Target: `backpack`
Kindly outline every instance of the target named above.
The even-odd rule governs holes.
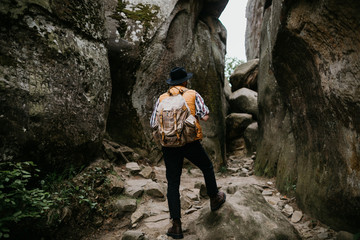
[[[169,90],[168,93],[170,96],[161,101],[158,106],[156,116],[155,125],[153,129],[153,135],[155,140],[165,147],[181,147],[187,143],[195,141],[197,135],[196,122],[196,118],[192,115],[188,106],[185,100],[182,95],[187,90],[181,91],[180,89],[180,93],[176,95],[171,94]]]

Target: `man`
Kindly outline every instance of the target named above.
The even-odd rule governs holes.
[[[192,115],[196,117],[197,134],[195,139],[196,140],[180,147],[162,147],[163,154],[166,168],[166,176],[168,184],[167,192],[167,196],[170,214],[173,223],[172,227],[167,230],[167,235],[175,239],[181,239],[183,236],[181,225],[181,213],[179,189],[184,157],[185,157],[189,160],[201,170],[204,176],[208,196],[210,197],[210,206],[212,211],[219,209],[226,200],[226,194],[218,191],[218,190],[212,163],[202,146],[200,142],[203,136],[199,120],[207,121],[209,117],[209,109],[205,104],[203,98],[195,91],[186,88],[188,81],[192,76],[192,73],[187,73],[183,67],[174,67],[170,73],[170,79],[166,80],[166,81],[169,86],[169,91],[161,95],[157,101],[150,121],[151,126],[154,127],[155,125],[157,110],[159,103],[166,98],[170,96],[169,92],[173,95],[182,94],[182,95],[190,109]]]

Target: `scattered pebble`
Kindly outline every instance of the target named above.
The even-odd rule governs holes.
[[[263,196],[272,196],[273,195],[273,191],[271,190],[264,190],[262,193]]]
[[[291,218],[291,222],[295,223],[299,222],[302,218],[303,215],[301,211],[294,211],[294,213],[293,213]]]
[[[291,217],[294,211],[292,207],[290,205],[286,204],[283,209],[282,212],[286,217]]]

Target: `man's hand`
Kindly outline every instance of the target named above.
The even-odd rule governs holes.
[[[201,119],[201,120],[206,121],[209,119],[209,115],[207,114],[202,118]]]

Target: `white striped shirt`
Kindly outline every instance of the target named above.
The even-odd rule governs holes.
[[[205,115],[209,114],[209,110],[207,106],[205,104],[203,99],[200,94],[196,92],[195,99],[195,110],[196,108],[195,116],[199,117],[200,119],[204,117]],[[155,124],[156,113],[159,103],[159,98],[156,103],[151,117],[150,122],[151,127],[153,127]]]

